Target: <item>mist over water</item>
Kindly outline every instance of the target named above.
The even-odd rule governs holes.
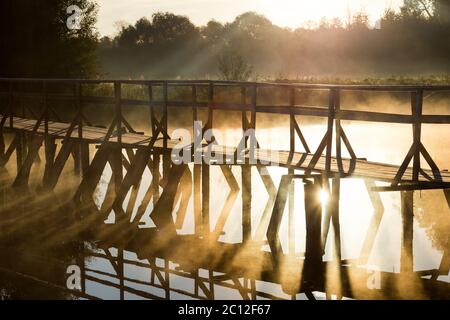
[[[71,163],[66,168],[54,194],[33,191],[40,183],[43,163],[33,166],[30,191],[19,193],[10,187],[16,172],[15,164],[12,160],[1,173],[2,183],[0,203],[0,251],[4,257],[0,266],[1,296],[5,298],[24,298],[37,296],[70,299],[75,297],[61,289],[44,283],[56,283],[64,289],[67,265],[84,261],[85,268],[112,273],[116,272],[110,262],[96,254],[107,252],[116,257],[123,253],[123,259],[136,262],[149,261],[143,253],[150,244],[144,239],[138,242],[139,253],[117,247],[118,243],[127,243],[119,231],[113,232],[103,230],[105,224],[110,227],[118,223],[115,211],[99,213],[103,203],[108,197],[108,184],[111,178],[111,168],[107,165],[93,198],[95,206],[75,209],[67,205],[81,178],[72,174]],[[448,234],[450,208],[442,190],[414,192],[414,271],[438,269],[443,251],[449,249]],[[412,143],[411,125],[404,125],[343,121],[342,125],[358,157],[381,163],[400,164]],[[341,186],[340,213],[341,227],[342,259],[358,259],[374,210],[363,179],[343,179]],[[396,273],[400,271],[401,223],[400,196],[398,192],[380,193],[384,209],[384,215],[368,263],[368,267]],[[287,150],[289,146],[288,116],[277,116],[258,114],[256,136],[262,148]],[[447,139],[448,125],[424,125],[423,142],[441,170],[450,167],[450,149],[442,147]],[[140,210],[145,210],[135,230],[150,232],[156,227],[149,215],[154,208],[151,200],[145,208],[141,207],[151,183],[151,172],[146,168],[133,206],[129,209],[132,193],[130,189],[122,207],[130,212],[132,221]],[[410,106],[408,100],[385,96],[370,102],[350,96],[342,98],[342,108],[363,108],[378,112],[410,113]],[[234,146],[241,139],[240,112],[218,111],[213,119],[219,144]],[[214,230],[230,188],[219,167],[211,167],[210,228]],[[218,241],[227,244],[242,244],[242,198],[239,193],[236,198]],[[294,227],[294,254],[301,255],[305,249],[305,218],[302,182],[295,181]],[[269,197],[254,167],[252,173],[251,224],[257,226]],[[312,151],[316,149],[326,130],[324,119],[298,116],[297,119]],[[119,290],[113,286],[87,280],[85,289],[88,294],[103,298],[117,299],[121,297]],[[192,118],[189,112],[180,113],[179,109],[169,108],[169,131],[182,126],[189,128]],[[256,285],[260,290],[281,298],[292,298],[285,284],[257,281]],[[193,198],[189,198],[184,221],[178,232],[181,237],[195,233]],[[133,279],[148,280],[151,273],[149,269],[142,266],[127,265],[124,271],[126,276]],[[139,130],[147,131],[144,110],[128,112],[127,118]],[[259,259],[247,265],[256,275],[264,263],[264,253],[271,251],[267,245],[261,243],[253,252],[261,252]],[[283,252],[289,253],[287,207],[279,231]],[[216,299],[242,298],[237,290],[216,285]],[[183,289],[192,288],[192,280],[170,274],[171,286]],[[449,107],[438,99],[432,107],[425,99],[424,112],[448,112]],[[333,230],[326,242],[324,261],[333,261]],[[277,187],[286,169],[272,167],[267,169]],[[424,298],[417,286],[414,294],[402,283],[396,288],[410,298]],[[129,285],[157,295],[165,293],[162,289]],[[45,281],[37,284],[31,279],[22,277],[17,273],[32,274]],[[240,174],[241,168],[232,166],[231,170],[241,188]],[[164,267],[167,262],[175,267],[177,263],[155,257],[156,264]],[[126,293],[124,298],[135,299],[139,294]],[[175,299],[186,296],[172,292],[170,298]],[[439,276],[439,281],[450,282],[449,276]],[[174,220],[180,205],[178,201],[174,206]],[[352,278],[355,284],[361,282],[355,273]],[[186,259],[189,255],[178,253],[177,258]],[[306,297],[302,294],[296,294],[298,300]],[[199,270],[208,275],[213,270]],[[242,281],[249,279],[243,273]],[[318,299],[324,296],[320,293],[316,293]],[[112,281],[108,275],[102,277]]]

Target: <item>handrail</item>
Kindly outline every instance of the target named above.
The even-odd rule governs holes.
[[[0,78],[0,82],[50,82],[69,83],[96,84],[107,83],[112,84],[116,83],[142,85],[179,85],[183,86],[198,85],[207,85],[212,84],[217,85],[240,86],[245,86],[270,87],[274,86],[278,87],[316,89],[331,89],[369,91],[414,91],[418,90],[431,91],[450,91],[450,85],[383,85],[351,84],[318,84],[295,82],[290,83],[278,82],[249,82],[241,81],[219,80],[180,80],[158,79],[154,80],[110,79],[64,79],[42,78]]]

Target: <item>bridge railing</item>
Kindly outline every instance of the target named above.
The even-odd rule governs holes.
[[[150,110],[151,133],[154,139],[161,136],[165,149],[170,138],[168,131],[168,107],[190,108],[194,122],[198,119],[198,108],[207,109],[207,120],[203,130],[213,129],[214,110],[226,110],[242,112],[242,129],[256,129],[256,113],[289,115],[289,138],[291,154],[295,152],[297,135],[305,152],[313,155],[308,169],[313,171],[320,157],[325,155],[325,172],[330,174],[334,146],[339,171],[343,173],[342,150],[345,146],[352,160],[356,162],[357,156],[341,124],[343,120],[405,124],[412,124],[412,144],[403,161],[391,186],[400,184],[407,168],[412,161],[413,172],[412,181],[418,183],[420,174],[432,182],[442,182],[439,169],[422,142],[422,124],[450,124],[450,114],[431,115],[423,113],[424,93],[450,91],[450,85],[440,85],[415,86],[407,85],[340,85],[289,83],[267,83],[202,80],[96,80],[74,79],[16,79],[0,78],[0,92],[2,116],[0,126],[4,127],[7,120],[9,128],[14,128],[14,101],[24,98],[40,100],[44,109],[39,116],[32,107],[27,110],[37,121],[35,130],[43,123],[45,128],[44,134],[48,136],[48,123],[51,116],[57,120],[61,118],[48,102],[71,102],[76,111],[68,131],[69,137],[76,128],[79,138],[83,138],[83,125],[93,125],[82,109],[85,104],[112,105],[113,119],[109,126],[104,142],[108,142],[111,136],[116,133],[118,142],[121,142],[123,131],[137,133],[124,116],[123,107],[130,106],[147,106]],[[341,107],[341,94],[348,91],[357,92],[373,92],[404,93],[409,95],[411,100],[411,112],[407,114],[358,110],[348,110]],[[327,119],[327,130],[317,149],[312,151],[297,121],[295,116],[311,116]],[[305,90],[326,92],[329,100],[326,105],[313,106],[299,105],[296,100],[297,90]],[[289,92],[289,104],[269,104],[259,102],[259,92],[264,89],[282,89]],[[224,88],[237,88],[240,93],[237,102],[223,102],[216,99],[216,91]],[[133,85],[143,87],[147,98],[130,98],[123,95],[123,85]],[[105,85],[113,88],[113,96],[107,96],[83,92],[83,88],[92,85]],[[169,98],[169,90],[178,87],[188,88],[190,92],[190,99]],[[47,87],[57,85],[72,87],[71,92],[50,92]],[[426,174],[421,164],[421,155],[433,171],[433,178]],[[161,98],[157,99],[154,93],[155,87],[161,91]],[[162,114],[158,117],[155,112],[156,108],[162,109]],[[22,85],[27,85],[31,90],[19,90]],[[27,106],[23,105],[21,110],[24,116]],[[200,89],[206,92],[206,96],[199,94]],[[335,139],[333,144],[333,131]]]

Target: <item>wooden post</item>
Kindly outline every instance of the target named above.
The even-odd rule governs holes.
[[[214,83],[212,82],[210,82],[208,89],[208,122],[206,126],[205,125],[205,129],[209,129],[212,130],[213,128],[213,114],[214,94]]]
[[[10,112],[9,123],[10,129],[13,129],[14,127],[14,123],[13,119],[14,115],[14,97],[13,86],[13,82],[10,82],[9,85],[9,102],[8,100],[9,106],[9,114]]]
[[[419,90],[411,93],[411,103],[412,113],[414,121],[413,126],[414,153],[413,164],[413,181],[418,183],[419,177],[419,173],[421,165],[420,162],[420,156],[421,134],[421,122],[423,99],[423,90]]]
[[[195,234],[198,236],[202,235],[202,198],[201,194],[202,184],[202,165],[194,162],[193,169],[193,194],[194,218],[194,222]],[[194,123],[198,120],[197,95],[197,89],[194,84],[191,89],[192,89],[192,119],[193,117],[192,127],[194,139],[196,134],[195,129]],[[196,290],[198,290],[198,285],[195,286]],[[194,148],[193,152],[197,151]]]
[[[21,167],[17,168],[18,173],[13,185],[17,187],[22,186],[26,186],[28,183],[29,177],[31,170],[33,164],[37,156],[41,146],[44,138],[41,136],[31,136],[29,143],[29,149],[25,157]]]
[[[256,110],[257,104],[258,88],[256,84],[252,86],[252,93],[251,108],[252,106],[251,115],[251,127],[252,129],[256,129]]]
[[[295,152],[295,120],[295,116],[293,108],[295,105],[295,88],[290,88],[289,91],[289,96],[290,104],[289,102],[290,108],[290,152],[291,154]]]
[[[252,199],[251,190],[252,186],[251,179],[251,166],[247,164],[241,165],[242,171],[242,240],[244,244],[247,240],[251,240],[251,203]]]
[[[413,205],[414,191],[401,191],[401,205],[402,227],[401,253],[400,270],[401,273],[408,273],[413,272],[413,224],[414,220],[413,213]]]
[[[168,133],[168,84],[169,83],[165,82],[163,88],[163,97],[164,101],[163,110],[163,115],[161,123],[161,125],[163,129],[163,149],[164,147],[163,156],[163,176],[165,180],[167,176],[170,168],[171,163],[171,159],[170,150],[167,149],[168,143],[168,139],[166,134],[164,133]]]
[[[49,118],[47,92],[47,85],[45,81],[43,83],[43,97],[44,115],[44,136],[47,137],[48,137],[48,124]]]
[[[242,119],[242,129],[244,137],[244,148],[247,148],[248,146],[247,135],[246,137],[245,133],[248,128],[248,123],[247,112],[245,108],[241,113]],[[240,90],[241,90],[240,94],[241,98],[241,104],[244,105],[246,104],[246,88],[245,86],[241,86]]]
[[[157,151],[153,151],[152,173],[152,179],[153,207],[155,207],[159,199],[160,191],[159,192],[160,176],[160,155]]]
[[[344,168],[343,170],[342,155],[341,141],[342,131],[341,123],[340,119],[336,119],[335,122],[336,127],[335,130],[336,135],[335,139],[336,147],[336,158],[339,172],[343,174]],[[339,116],[340,108],[340,93],[339,89],[335,91],[334,106],[334,113],[335,117]]]
[[[151,84],[147,86],[147,88],[149,104],[150,121],[151,127],[151,133],[152,137],[156,138],[156,122],[154,110],[153,99],[153,88]]]
[[[331,165],[332,145],[333,129],[335,114],[335,108],[334,110],[335,105],[336,89],[330,89],[329,96],[328,114],[327,133],[326,159],[326,163],[325,167],[327,175],[328,176],[329,176],[331,169]]]
[[[81,85],[78,81],[75,85],[75,100],[77,113],[78,131],[78,138],[79,140],[77,146],[78,150],[75,151],[78,153],[78,166],[81,170],[83,176],[86,174],[89,163],[89,144],[83,141],[83,111],[81,98],[82,94],[81,89]]]
[[[122,140],[122,119],[121,98],[121,83],[119,82],[114,82],[115,103],[115,116],[116,120],[117,140],[120,146],[121,146]]]
[[[194,124],[197,120],[198,122],[198,117],[197,98],[197,90],[195,85],[194,84],[191,88],[192,108],[192,113],[193,123],[192,121],[193,128],[193,135],[195,135],[194,129],[195,131]]]
[[[289,254],[295,254],[295,182],[291,181],[289,188],[288,207],[288,250]],[[294,111],[293,109],[296,103],[295,98],[295,88],[289,88],[290,108],[290,153],[289,158],[291,162],[292,158],[296,150],[295,135],[295,125],[296,121]],[[288,172],[289,176],[295,174],[295,170],[289,167]]]
[[[168,132],[168,84],[166,81],[163,86],[163,97],[164,101],[163,110],[162,127],[165,132]],[[167,147],[167,138],[164,134],[163,142],[163,146],[165,150]]]

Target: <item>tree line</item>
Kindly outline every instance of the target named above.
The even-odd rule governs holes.
[[[0,11],[6,18],[1,20],[2,35],[0,39],[2,47],[0,59],[2,64],[0,70],[3,76],[101,77],[123,78],[216,78],[240,80],[270,78],[295,78],[308,75],[349,77],[360,76],[447,74],[450,69],[450,2],[443,0],[405,0],[399,11],[387,10],[376,27],[369,25],[368,15],[363,12],[356,13],[347,21],[324,19],[313,28],[288,29],[277,26],[264,16],[253,12],[243,13],[230,23],[222,23],[212,20],[204,26],[196,26],[187,17],[165,12],[154,13],[151,17],[144,17],[131,25],[122,25],[115,36],[99,38],[94,26],[96,21],[96,4],[89,0],[72,0],[37,2],[30,0],[21,0],[29,6],[18,5],[18,1],[5,0],[0,3]],[[67,30],[66,25],[67,14],[64,9],[67,5],[77,3],[84,11],[80,30]]]

